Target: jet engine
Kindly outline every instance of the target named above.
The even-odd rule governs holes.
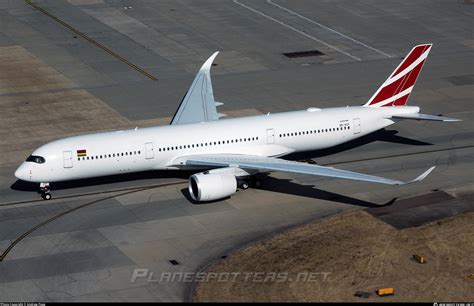
[[[189,193],[192,199],[196,201],[211,201],[224,198],[229,196],[233,194],[237,191],[237,181],[236,176],[232,174],[218,173],[205,173],[199,173],[192,175],[189,179],[189,188],[188,186]]]

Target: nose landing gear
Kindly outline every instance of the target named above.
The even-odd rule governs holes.
[[[52,196],[50,192],[50,187],[49,183],[40,183],[40,189],[41,197],[45,200],[49,200],[53,197]]]

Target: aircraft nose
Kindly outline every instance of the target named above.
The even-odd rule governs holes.
[[[24,164],[26,163],[22,163],[15,172],[15,177],[21,180],[28,181],[30,176],[29,174],[29,170],[27,169],[28,167]]]

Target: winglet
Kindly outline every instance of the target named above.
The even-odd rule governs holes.
[[[211,67],[214,60],[217,56],[219,53],[219,51],[217,51],[211,55],[202,66],[200,70],[202,71],[205,70],[210,70]]]
[[[218,120],[219,118],[216,108],[218,105],[214,99],[212,84],[210,75],[210,71],[213,61],[220,52],[217,51],[207,59],[200,69],[190,87],[180,103],[180,105],[172,119],[170,124],[177,124],[194,123],[208,121]]]
[[[408,182],[405,182],[399,185],[401,185],[408,184],[418,182],[424,179],[434,170],[436,166],[433,166],[427,170],[416,178],[415,179]]]

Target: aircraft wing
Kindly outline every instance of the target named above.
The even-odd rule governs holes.
[[[172,119],[170,125],[177,124],[193,123],[217,120],[224,115],[218,113],[216,107],[223,104],[214,100],[213,90],[210,75],[210,69],[215,58],[219,52],[215,52],[203,65],[194,80],[181,102],[179,107]]]
[[[285,160],[277,158],[246,155],[216,154],[214,155],[197,155],[180,157],[175,160],[174,165],[179,166],[190,166],[215,168],[230,167],[263,171],[278,171],[303,174],[346,179],[370,182],[394,185],[402,185],[417,182],[423,180],[436,167],[434,166],[429,169],[413,180],[405,182],[386,178],[338,169],[331,167],[319,166],[317,165]]]

